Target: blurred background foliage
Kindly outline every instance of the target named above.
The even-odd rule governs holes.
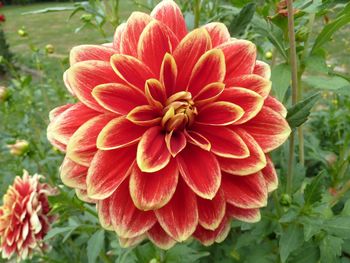
[[[293,177],[291,189],[287,189],[289,142],[272,154],[280,178],[280,187],[271,197],[268,207],[262,209],[262,220],[255,224],[233,222],[229,237],[221,244],[205,247],[193,240],[176,246],[168,251],[162,251],[146,241],[132,249],[121,249],[114,233],[102,230],[96,216],[95,208],[78,200],[75,196],[75,192],[62,185],[57,170],[64,156],[49,144],[46,138],[46,127],[48,123],[48,113],[53,107],[74,101],[63,86],[62,75],[68,67],[68,53],[73,46],[81,44],[97,44],[111,41],[115,27],[126,19],[132,11],[139,10],[149,12],[159,1],[134,0],[124,1],[113,0],[60,3],[34,3],[28,0],[16,0],[8,2],[2,10],[6,17],[6,23],[0,25],[0,66],[8,73],[0,75],[0,85],[5,87],[7,95],[0,99],[0,193],[3,194],[16,175],[22,174],[22,169],[45,175],[48,182],[61,188],[61,195],[52,198],[53,212],[60,214],[59,219],[46,238],[52,247],[50,252],[36,256],[27,262],[145,262],[149,263],[226,262],[265,263],[276,262],[317,263],[350,262],[350,176],[349,172],[350,148],[350,38],[350,5],[347,0],[294,0],[296,44],[298,60],[298,107],[291,107],[291,72],[286,11],[282,1],[215,0],[177,1],[183,11],[189,28],[212,21],[221,21],[227,25],[233,37],[249,39],[257,44],[259,58],[270,64],[272,69],[273,94],[289,108],[289,121],[295,130],[304,120],[301,136],[298,128],[293,166]],[[26,140],[29,148],[18,155],[11,154],[8,145],[15,144],[17,140]],[[1,32],[3,28],[7,41],[1,41]],[[8,44],[13,55],[9,55]],[[320,94],[310,98],[315,92]]]

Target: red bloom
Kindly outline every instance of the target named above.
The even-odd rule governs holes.
[[[39,182],[40,176],[36,174],[32,177],[25,170],[23,177],[16,177],[13,185],[10,186],[3,198],[3,204],[0,208],[0,250],[3,258],[9,258],[15,253],[20,259],[25,259],[31,256],[34,250],[44,249],[48,246],[43,242],[43,239],[55,217],[48,215],[50,208],[48,201],[47,196],[56,194],[56,191],[48,185]]]
[[[48,137],[52,144],[67,154],[61,169],[61,178],[65,184],[76,189],[79,196],[87,201],[96,202],[102,226],[117,232],[123,246],[134,245],[146,236],[159,247],[168,248],[177,242],[184,241],[192,235],[206,245],[223,240],[228,232],[231,217],[250,222],[260,220],[259,208],[266,205],[268,193],[277,187],[277,177],[272,163],[266,153],[280,146],[290,134],[290,129],[285,119],[286,111],[282,104],[269,95],[271,87],[269,66],[264,62],[256,61],[256,46],[249,41],[232,39],[224,24],[212,23],[188,33],[179,7],[173,1],[167,0],[160,3],[150,15],[138,12],[133,13],[127,22],[117,28],[113,43],[100,46],[86,45],[75,47],[71,52],[70,60],[71,66],[63,75],[67,88],[80,102],[56,108],[51,113],[51,122],[48,128]]]
[[[1,14],[0,15],[0,23],[3,22],[7,21],[6,20],[5,15]]]

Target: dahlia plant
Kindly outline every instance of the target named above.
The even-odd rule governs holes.
[[[14,181],[13,185],[9,186],[7,192],[3,198],[3,203],[0,207],[0,250],[3,258],[11,258],[14,254],[20,259],[30,258],[35,251],[42,251],[47,249],[49,245],[42,241],[49,229],[51,224],[56,218],[52,215],[48,215],[51,209],[48,200],[48,196],[54,195],[58,192],[49,185],[40,182],[41,176],[37,174],[30,176],[25,169],[22,177],[17,176]]]
[[[70,55],[70,67],[64,74],[65,86],[79,102],[62,106],[51,111],[48,129],[48,140],[57,148],[66,153],[65,158],[60,170],[62,180],[66,185],[75,189],[78,197],[87,202],[96,203],[100,222],[105,229],[114,230],[118,235],[123,246],[132,246],[146,238],[165,250],[191,237],[195,238],[205,245],[224,240],[229,231],[231,218],[247,222],[260,221],[260,208],[266,206],[269,193],[277,188],[278,180],[274,166],[268,153],[281,145],[288,137],[291,131],[285,119],[287,111],[278,100],[270,95],[271,86],[269,65],[256,59],[256,46],[250,41],[232,38],[224,24],[213,22],[188,32],[181,10],[173,1],[165,0],[156,6],[150,15],[139,12],[132,13],[128,20],[117,28],[112,43],[101,45],[84,45],[73,48]]]

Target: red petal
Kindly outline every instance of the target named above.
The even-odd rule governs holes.
[[[223,52],[219,49],[213,49],[208,51],[203,55],[200,58],[193,68],[187,89],[191,92],[192,95],[196,95],[207,85],[214,82],[221,82],[224,80],[226,69],[225,62],[225,58]]]
[[[126,118],[133,123],[137,125],[146,126],[153,126],[159,124],[162,118],[157,110],[155,110],[153,106],[148,105],[145,105],[136,107],[131,111],[130,111]]]
[[[249,157],[243,159],[227,158],[217,157],[220,164],[222,170],[228,173],[238,175],[246,175],[254,173],[259,171],[266,166],[266,158],[264,153],[258,144],[252,136],[251,136],[245,131],[241,129],[233,129],[244,141],[248,148],[250,153]]]
[[[229,41],[231,39],[230,34],[225,24],[217,22],[213,22],[205,25],[204,26],[204,27],[208,32],[211,38],[213,48],[214,47],[220,46],[219,45]]]
[[[161,226],[165,231],[168,234],[174,239],[179,242],[184,241],[190,237],[195,230],[198,223],[198,214],[196,198],[195,194],[190,190],[182,180],[179,180],[177,188],[175,193],[170,202],[160,209],[155,211],[158,221]]]
[[[47,131],[47,135],[49,140],[55,140],[59,142],[67,145],[70,138],[79,127],[89,120],[96,116],[100,114],[100,113],[93,110],[87,107],[81,103],[77,103],[66,110],[54,119],[49,125]]]
[[[65,111],[74,105],[75,104],[65,104],[67,105],[59,106],[55,108],[49,112],[49,119],[51,123],[56,117],[57,117]]]
[[[199,196],[206,199],[212,199],[216,194],[220,186],[221,180],[221,173],[219,164],[216,158],[212,153],[205,151],[198,147],[190,144],[188,144],[186,148],[177,156],[178,167],[183,178],[189,187]]]
[[[159,76],[160,69],[165,53],[171,53],[175,49],[178,44],[178,39],[170,29],[160,22],[156,21],[151,21],[146,27],[142,33],[139,40],[137,54],[138,52],[138,58],[144,62],[154,73],[157,76]]]
[[[124,117],[118,117],[109,122],[102,130],[98,136],[96,144],[98,149],[105,150],[117,149],[120,148],[137,143],[146,130],[146,128],[134,124],[128,120]]]
[[[93,118],[86,122],[81,126],[77,130],[70,139],[67,148],[67,157],[79,164],[86,166],[89,166],[92,159],[97,150],[96,144],[96,140],[100,132],[104,127],[113,117],[109,115],[100,115]]]
[[[260,76],[252,74],[248,75],[244,75],[237,77],[232,78],[225,80],[226,87],[239,87],[248,89],[254,91],[259,94],[265,99],[268,95],[271,89],[271,81],[265,79]]]
[[[87,188],[89,197],[96,199],[104,199],[110,196],[119,186],[125,179],[129,175],[131,167],[134,162],[135,158],[136,146],[129,147],[115,150],[103,151],[99,150],[93,159],[89,168],[86,183],[87,181]]]
[[[86,180],[88,167],[82,166],[65,157],[65,158],[60,168],[60,176],[63,183],[69,187],[73,188],[86,189]]]
[[[231,40],[231,41],[223,44],[218,47],[224,52],[226,64],[226,79],[228,79],[242,75],[248,74],[252,73],[255,65],[256,57],[256,46],[252,42],[245,40]]]
[[[193,131],[185,131],[185,134],[188,142],[201,148],[206,151],[210,151],[211,147],[211,145],[207,138],[206,138],[201,134],[197,132]]]
[[[69,85],[73,92],[79,100],[89,107],[98,111],[104,112],[106,110],[100,106],[92,96],[91,91],[97,86],[101,84],[112,83],[124,83],[115,73],[109,62],[93,60],[78,62],[69,68],[66,72],[66,78]]]
[[[161,67],[160,74],[160,81],[163,85],[165,87],[166,91],[168,97],[172,95],[174,93],[176,86],[176,81],[178,72],[177,70],[177,66],[175,60],[173,56],[167,53],[164,57],[163,60]]]
[[[145,212],[140,210],[135,207],[129,193],[128,180],[125,180],[118,188],[111,197],[110,204],[110,214],[112,222],[114,229],[120,237],[127,238],[133,238],[139,236],[143,234],[151,228],[156,222],[156,218],[153,211],[149,211]]]
[[[201,28],[202,29],[196,29],[191,32],[184,37],[178,46],[175,50],[173,54],[177,65],[178,71],[178,75],[176,87],[176,91],[181,91],[187,86],[193,69],[195,65],[199,59],[206,51],[211,49],[211,42],[210,37],[208,33],[205,29]]]
[[[287,114],[287,110],[281,102],[280,102],[275,98],[271,96],[269,96],[265,99],[264,104],[264,106],[266,106],[270,108],[279,113],[282,117],[286,118]]]
[[[248,122],[241,126],[255,139],[265,153],[271,151],[275,149],[284,143],[289,136],[291,132],[291,130],[286,120],[279,114],[270,108],[264,106],[257,116]]]
[[[225,85],[223,83],[217,82],[213,82],[215,83],[211,83],[206,86],[195,96],[194,97],[195,105],[198,106],[196,107],[205,105],[216,100],[224,90],[225,89]]]
[[[198,225],[196,230],[193,234],[195,238],[199,240],[203,245],[208,246],[212,245],[215,242],[221,243],[227,236],[230,230],[230,221],[225,218],[224,218],[217,229],[213,230],[208,230],[199,225]]]
[[[258,208],[248,209],[240,208],[233,205],[227,204],[227,213],[229,216],[244,222],[250,223],[254,223],[259,222],[261,218],[260,211]]]
[[[257,60],[253,71],[253,74],[256,74],[264,78],[269,80],[271,76],[271,71],[270,66],[266,63],[262,61]]]
[[[180,132],[173,130],[171,132],[166,134],[165,137],[166,144],[169,151],[172,156],[174,157],[178,154],[186,147],[187,141],[185,136],[183,132]]]
[[[75,190],[77,198],[82,201],[88,203],[95,204],[96,202],[97,201],[88,197],[87,192],[85,189],[80,189],[76,188]]]
[[[193,128],[208,139],[211,145],[211,151],[215,154],[222,157],[231,158],[235,158],[239,159],[248,157],[250,153],[248,147],[240,136],[235,132],[231,129],[224,127],[220,127],[201,125],[197,125]]]
[[[110,62],[110,57],[114,54],[118,52],[112,48],[107,47],[100,45],[79,45],[81,46],[76,46],[71,49],[70,54],[70,65],[72,65],[78,62],[90,60],[97,60]]]
[[[162,111],[164,105],[167,98],[165,87],[159,81],[155,79],[150,79],[146,81],[145,90],[146,97],[150,105],[161,109]]]
[[[152,21],[152,18],[148,15],[144,13],[140,12],[133,12],[130,16],[127,21],[121,37],[120,48],[120,53],[127,55],[132,55],[133,57],[137,57],[137,48],[140,37],[141,34],[147,25],[148,24]],[[117,42],[119,41],[114,41]]]
[[[268,194],[267,189],[263,175],[260,172],[244,176],[238,176],[230,174],[223,173],[222,180],[222,188],[224,192],[225,196],[227,202],[238,207],[247,209],[252,208],[258,208],[266,206],[267,202]]]
[[[121,39],[124,31],[126,27],[126,23],[121,23],[116,29],[114,34],[113,45],[114,49],[118,52],[116,53],[120,53],[121,47]]]
[[[244,114],[235,124],[235,125],[244,123],[256,116],[261,109],[264,103],[263,97],[262,97],[257,93],[253,91],[243,88],[239,88],[233,87],[235,88],[226,88],[220,96],[219,100],[227,101],[235,104],[239,106],[244,110]]]
[[[179,40],[181,40],[187,33],[186,25],[185,20],[182,14],[180,9],[173,0],[164,0],[159,3],[153,10],[151,14],[152,17],[160,21],[170,28],[172,30]]]
[[[162,249],[167,250],[174,246],[176,243],[176,241],[167,234],[160,225],[161,224],[157,223],[148,231],[148,238],[158,247]]]
[[[146,237],[145,233],[144,235],[143,233],[142,235],[131,238],[127,238],[119,237],[119,243],[120,247],[124,248],[128,248],[133,247],[137,245],[143,241]]]
[[[226,202],[225,200],[224,193],[220,190],[212,200],[203,199],[199,197],[197,197],[198,210],[199,218],[199,224],[206,229],[210,230],[214,230],[218,228],[220,224],[224,217],[225,213]]]
[[[266,156],[267,164],[265,168],[261,171],[265,180],[268,190],[268,192],[271,192],[277,189],[278,185],[278,177],[273,163],[271,159],[267,154]]]
[[[175,161],[168,164],[165,168],[157,172],[153,173],[145,173],[140,170],[135,164],[131,172],[130,183],[130,193],[136,207],[144,211],[158,209],[162,207],[167,204],[175,192],[178,180],[178,174],[179,172]]]
[[[154,77],[154,75],[150,69],[142,62],[135,58],[134,57],[120,54],[117,54],[112,56],[111,60],[111,64],[117,75],[131,86],[139,88],[142,91],[144,91],[145,82],[149,79]]]
[[[147,103],[146,99],[143,93],[138,89],[136,89],[127,85],[115,83],[110,83],[108,84],[103,84],[98,86],[93,89],[92,94],[98,103],[104,108],[112,112],[119,114],[124,115],[130,112],[134,108],[139,105],[142,105]]]
[[[100,223],[102,226],[104,228],[108,230],[113,230],[112,221],[111,222],[110,211],[110,198],[107,198],[103,200],[97,202],[97,210]]]
[[[243,109],[237,105],[233,104],[233,103],[221,101],[217,101],[209,104],[200,109],[198,116],[196,118],[196,123],[208,125],[219,126],[226,126],[234,123],[242,117],[244,113]]]
[[[151,172],[155,172],[160,170],[166,166],[169,163],[171,156],[166,146],[165,139],[165,135],[160,127],[156,126],[148,129],[143,135],[138,145],[137,154],[137,163],[141,171],[150,173]]]

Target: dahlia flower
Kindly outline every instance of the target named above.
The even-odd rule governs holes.
[[[26,170],[22,177],[16,177],[13,185],[9,187],[3,198],[3,203],[0,209],[0,250],[3,258],[9,258],[13,255],[17,255],[21,259],[25,259],[30,257],[34,251],[47,249],[47,245],[42,240],[50,228],[50,224],[54,221],[54,216],[48,215],[50,208],[47,196],[56,194],[56,190],[46,184],[38,182],[42,176],[36,174],[31,177]]]
[[[267,204],[268,193],[277,188],[277,175],[268,153],[282,144],[290,134],[290,129],[285,119],[286,111],[282,104],[269,94],[271,89],[270,68],[266,63],[256,60],[256,47],[251,41],[232,39],[224,23],[210,23],[189,33],[179,7],[173,1],[167,0],[157,5],[150,15],[138,12],[132,13],[128,20],[116,29],[113,43],[102,45],[84,45],[73,48],[70,55],[70,67],[64,74],[65,85],[78,102],[56,108],[50,114],[51,123],[48,128],[48,138],[53,145],[67,154],[61,168],[61,178],[66,185],[76,189],[78,196],[88,202],[96,203],[100,221],[103,227],[117,232],[122,246],[132,246],[147,237],[159,247],[166,249],[193,236],[205,245],[222,241],[229,231],[231,218],[252,222],[259,221],[259,209]]]

